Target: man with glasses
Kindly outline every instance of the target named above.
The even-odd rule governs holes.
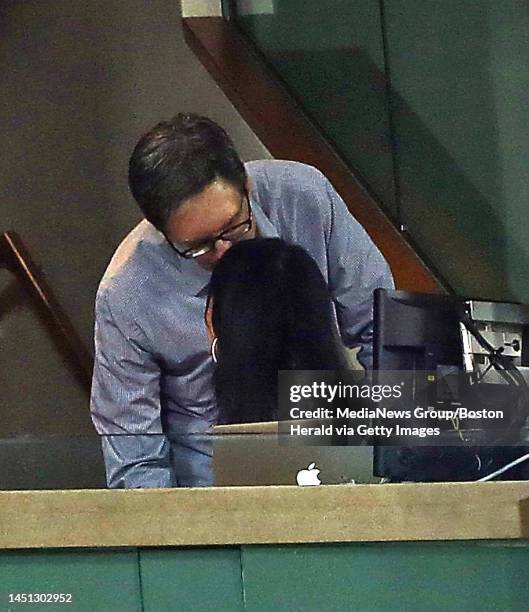
[[[329,284],[344,345],[363,347],[359,358],[368,368],[371,362],[372,292],[376,287],[394,287],[388,265],[361,226],[355,220],[326,178],[316,169],[296,162],[265,160],[243,164],[225,130],[207,118],[183,113],[171,120],[157,125],[139,140],[129,162],[129,188],[146,217],[120,244],[101,282],[96,299],[95,362],[91,401],[92,420],[101,437],[109,487],[142,487],[201,486],[212,484],[212,445],[207,433],[218,420],[212,381],[213,369],[204,322],[204,311],[210,272],[234,242],[261,237],[279,237],[303,246],[316,261]]]
[[[231,244],[243,239],[253,238],[256,234],[255,227],[252,229],[252,211],[248,193],[245,187],[240,207],[238,212],[229,218],[228,227],[217,235],[196,241],[190,241],[185,247],[183,242],[178,244],[166,235],[165,231],[160,230],[164,235],[168,243],[181,257],[189,259],[197,259],[201,266],[209,270],[213,269],[214,264]],[[181,226],[181,219],[177,216],[175,216],[177,226]],[[226,247],[222,247],[222,243],[227,243]],[[203,257],[208,253],[208,257]]]

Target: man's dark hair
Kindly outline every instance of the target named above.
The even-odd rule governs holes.
[[[147,219],[158,229],[163,230],[171,213],[185,200],[201,192],[216,179],[222,178],[243,192],[246,176],[245,169],[230,138],[222,128],[210,119],[198,115],[180,113],[169,121],[159,123],[140,139],[133,152],[129,162],[129,186],[133,196],[139,205]]]
[[[329,289],[316,263],[302,247],[277,239],[258,238],[237,243],[227,251],[213,271],[208,296],[211,301],[213,330],[218,339],[218,362],[215,372],[215,389],[222,422],[238,422],[265,421],[277,418],[277,370],[338,370],[346,367],[343,347],[338,335]]]

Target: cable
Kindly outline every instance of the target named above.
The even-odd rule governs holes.
[[[465,312],[461,317],[461,321],[467,328],[481,346],[487,351],[490,363],[493,366],[497,369],[502,377],[510,384],[521,387],[528,388],[525,380],[519,371],[510,360],[502,355],[503,348],[497,349],[492,346],[482,335],[475,324]]]
[[[524,455],[509,463],[501,468],[490,474],[477,480],[476,482],[483,482],[491,480],[497,476],[500,475],[511,468],[529,459],[529,453]]]
[[[469,315],[464,305],[459,312],[459,319],[465,326],[473,336],[481,347],[487,351],[490,363],[488,370],[492,365],[509,385],[518,388],[520,392],[516,403],[514,415],[509,427],[518,426],[523,426],[527,421],[527,406],[529,406],[529,388],[525,379],[521,373],[511,360],[502,355],[503,347],[497,349],[490,344],[483,336]],[[501,438],[495,442],[500,442]]]

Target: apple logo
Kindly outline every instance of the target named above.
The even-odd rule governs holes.
[[[322,484],[318,476],[320,470],[315,467],[316,463],[311,463],[307,469],[303,469],[298,472],[296,476],[296,481],[299,486],[316,486]]]

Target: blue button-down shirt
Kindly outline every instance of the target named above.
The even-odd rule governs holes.
[[[91,403],[92,418],[97,431],[101,434],[109,487],[159,487],[208,485],[212,483],[211,439],[207,434],[217,417],[212,377],[213,370],[204,321],[205,302],[210,274],[194,261],[181,258],[149,222],[143,220],[122,242],[111,261],[100,284],[96,300],[95,359]],[[329,285],[343,342],[348,347],[361,345],[360,361],[369,368],[372,356],[372,291],[378,287],[393,288],[393,281],[388,265],[361,225],[354,219],[328,180],[316,169],[300,163],[274,160],[247,162],[246,170],[252,182],[250,198],[260,236],[279,237],[303,246],[316,261]]]

